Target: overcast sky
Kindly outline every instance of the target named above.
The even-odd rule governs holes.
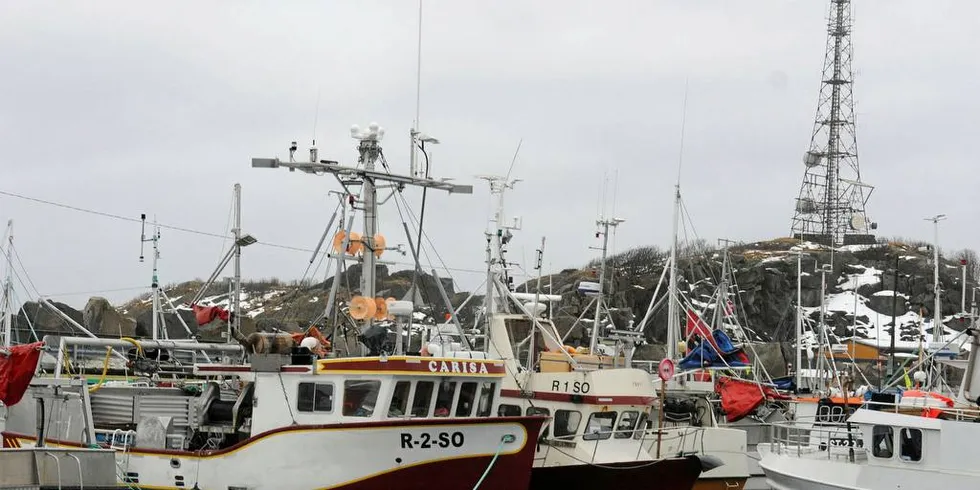
[[[595,222],[604,175],[608,176],[607,213],[623,217],[615,247],[669,243],[686,79],[688,98],[681,184],[688,211],[700,238],[754,240],[788,235],[815,112],[825,46],[827,1],[526,1],[426,0],[423,7],[421,130],[442,140],[433,152],[433,175],[475,185],[473,196],[429,193],[427,231],[450,268],[481,270],[489,190],[478,174],[505,173],[519,140],[524,139],[512,175],[524,179],[508,197],[508,214],[523,216],[523,228],[511,246],[511,259],[530,261],[542,236],[547,236],[546,269],[581,266],[595,255]],[[242,183],[244,229],[262,241],[312,249],[333,209],[333,178],[249,167],[250,157],[285,156],[289,141],[297,140],[303,153],[315,133],[321,157],[352,163],[357,155],[348,127],[376,121],[388,130],[382,145],[394,172],[408,172],[408,132],[415,116],[417,1],[299,2],[61,2],[1,0],[0,13],[0,190],[134,218],[145,212],[168,225],[226,234],[233,183]],[[964,1],[867,0],[856,2],[854,34],[859,153],[863,179],[877,187],[867,207],[881,234],[931,239],[932,227],[923,217],[945,212],[940,244],[949,248],[977,247],[976,176],[980,7]],[[0,220],[15,219],[16,248],[38,290],[79,307],[96,291],[149,286],[150,263],[138,263],[140,225],[0,195]],[[215,238],[164,229],[160,276],[165,284],[209,275],[226,244]],[[248,278],[300,278],[310,254],[258,245],[245,249],[242,273]],[[390,243],[404,243],[397,212],[385,211],[380,228]],[[452,274],[466,289],[478,285],[480,275],[458,270]],[[117,303],[138,294],[140,290],[99,292]],[[410,191],[407,198],[418,212],[419,192]],[[37,295],[17,284],[20,299]]]

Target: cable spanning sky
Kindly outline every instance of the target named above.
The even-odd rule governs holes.
[[[394,1],[330,2],[171,2],[166,6],[117,1],[80,4],[8,1],[0,3],[0,191],[127,218],[120,219],[0,194],[0,225],[14,218],[16,249],[37,290],[78,307],[95,291],[119,303],[150,284],[149,262],[139,263],[140,213],[170,226],[207,233],[162,229],[160,276],[164,284],[208,276],[226,248],[233,184],[243,185],[243,229],[263,242],[291,247],[251,246],[243,252],[245,278],[299,279],[335,206],[334,179],[249,167],[251,157],[285,157],[292,140],[303,156],[315,136],[321,157],[352,164],[357,154],[348,127],[376,121],[388,130],[383,145],[392,171],[408,173],[408,136],[416,105],[417,2]],[[475,185],[473,196],[429,192],[425,228],[462,290],[480,284],[490,195],[479,174],[505,174],[520,140],[513,176],[523,179],[507,197],[507,214],[524,218],[510,249],[512,261],[530,262],[541,237],[546,235],[545,270],[582,266],[596,254],[595,221],[601,211],[627,219],[617,230],[615,248],[669,243],[673,184],[677,178],[685,85],[688,93],[681,184],[688,212],[701,238],[751,241],[788,235],[816,106],[826,35],[826,1],[759,0],[754,2],[586,1],[437,1],[424,2],[420,130],[441,140],[431,148],[433,175]],[[945,212],[939,238],[944,249],[976,248],[979,236],[973,197],[978,70],[975,50],[980,40],[980,6],[950,1],[869,0],[855,3],[854,28],[858,138],[863,179],[876,186],[867,208],[881,235],[931,239],[931,224],[921,218]],[[394,208],[383,211],[380,228],[391,244],[405,243],[400,218]],[[406,190],[406,199],[418,213],[420,194]],[[411,259],[389,251],[386,259],[407,263]],[[35,296],[27,284],[17,296]]]

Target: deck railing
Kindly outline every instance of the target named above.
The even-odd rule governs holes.
[[[861,433],[856,426],[821,426],[803,425],[791,422],[770,423],[770,448],[775,453],[815,458],[838,459],[852,462],[861,461],[866,459],[865,445]]]

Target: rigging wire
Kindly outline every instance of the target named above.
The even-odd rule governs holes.
[[[99,293],[121,292],[132,291],[147,290],[152,289],[148,286],[135,286],[133,287],[121,288],[107,289],[84,291],[62,292],[46,294],[42,296],[48,298],[52,297],[69,296],[78,296]]]
[[[79,212],[135,223],[141,223],[140,219],[80,207],[37,198],[2,190],[0,190],[0,195],[31,201],[37,203],[48,205]],[[232,238],[230,235],[214,233],[183,227],[159,223],[156,225],[161,228],[166,229],[216,238],[227,239]],[[292,246],[259,241],[258,244],[264,246],[304,252],[312,252],[312,249],[301,248]]]
[[[227,218],[225,227],[223,229],[227,231],[230,230],[232,219],[233,218],[235,202],[234,193],[232,193],[232,197],[229,206]],[[225,248],[229,238],[233,238],[231,236],[227,236],[227,237],[223,239],[217,260],[217,262],[220,262],[227,252]]]
[[[103,212],[32,197],[6,191],[0,190],[0,195],[26,200],[70,210],[129,222],[140,223],[141,220],[116,214]],[[234,238],[229,235],[215,233],[178,226],[159,223],[159,228],[216,238],[227,239]],[[307,253],[312,253],[314,249],[289,245],[258,241],[256,245]],[[479,274],[484,274],[486,271],[457,267],[449,267],[443,263],[443,268],[447,271],[452,271]],[[393,265],[413,266],[414,264],[408,262],[388,261]],[[429,238],[423,230],[423,237]]]
[[[13,255],[20,267],[32,288],[36,294],[41,295],[38,289],[28,273],[27,269],[24,265],[16,246],[12,246],[9,248],[13,251]]]

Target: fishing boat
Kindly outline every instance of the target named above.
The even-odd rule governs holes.
[[[429,485],[426,476],[435,471],[447,477],[444,487],[471,489],[485,472],[484,488],[520,488],[527,482],[534,451],[533,441],[543,421],[541,417],[493,418],[505,369],[500,361],[403,356],[314,359],[301,363],[286,355],[254,354],[248,364],[199,364],[194,366],[194,379],[172,384],[100,386],[96,391],[80,380],[60,376],[33,380],[29,402],[10,406],[4,438],[5,447],[86,447],[94,444],[118,450],[120,482],[155,488],[273,488],[294,489],[339,488],[423,488]],[[80,344],[122,347],[123,341],[63,337],[60,341],[67,347]],[[139,347],[155,345],[138,341]]]
[[[839,489],[858,490],[880,490],[900,488],[974,488],[980,476],[974,461],[972,448],[980,434],[980,411],[975,406],[968,408],[951,407],[953,400],[912,392],[908,403],[869,403],[856,410],[843,424],[833,427],[819,425],[777,424],[773,426],[772,443],[759,446],[760,463],[766,474],[768,484],[779,490]],[[967,330],[972,340],[970,357],[960,391],[961,398],[968,399],[980,392],[980,370],[975,370],[977,349],[980,345],[980,332],[973,328]],[[939,400],[938,405],[922,398]],[[916,409],[920,410],[918,414],[909,412]]]
[[[753,364],[746,351],[751,350],[751,343],[746,340],[744,348],[735,346],[727,331],[744,332],[735,313],[738,296],[729,292],[729,277],[734,275],[730,265],[726,240],[718,285],[707,303],[697,303],[684,295],[680,289],[678,229],[680,225],[682,201],[679,181],[675,186],[673,205],[673,230],[670,253],[645,313],[635,328],[642,331],[650,325],[658,308],[666,305],[667,313],[666,359],[677,367],[666,380],[651,363],[647,363],[649,375],[664,398],[659,418],[668,426],[684,435],[673,439],[665,444],[651,433],[646,437],[648,450],[690,453],[696,452],[718,458],[723,464],[701,474],[695,489],[741,489],[753,474],[749,457],[769,416],[779,417],[779,413],[766,408],[775,393],[772,387],[747,379],[750,371],[767,376],[764,366]],[[713,306],[713,318],[708,322],[701,316],[708,311],[697,312],[698,305],[705,308]],[[681,318],[687,318],[682,331]]]
[[[254,167],[283,167],[312,173],[342,175],[345,186],[361,185],[360,195],[349,194],[350,206],[365,210],[363,236],[344,235],[341,260],[357,260],[362,266],[361,307],[350,315],[360,321],[364,355],[342,358],[317,355],[323,347],[315,337],[303,338],[297,346],[289,334],[261,334],[242,344],[214,344],[155,339],[46,338],[44,342],[13,347],[24,360],[5,364],[30,382],[20,387],[22,399],[8,404],[3,446],[68,448],[97,446],[115,450],[119,485],[147,488],[250,489],[311,489],[431,488],[435,474],[442,489],[517,489],[528,487],[537,436],[545,419],[540,415],[497,417],[506,370],[504,362],[483,356],[429,356],[376,354],[378,332],[388,329],[374,322],[382,319],[400,325],[412,315],[412,305],[394,300],[375,302],[374,268],[377,249],[384,247],[376,233],[375,182],[393,182],[462,193],[472,189],[438,180],[401,176],[373,170],[384,131],[374,123],[364,130],[354,129],[351,135],[359,141],[360,166],[347,166],[317,160],[314,150],[308,162],[253,158]],[[83,347],[105,349],[102,378],[95,386],[62,370],[71,352]],[[159,375],[164,358],[175,359],[178,353],[204,354],[215,350],[247,361],[185,362],[179,374]],[[105,381],[113,357],[132,360],[132,366],[149,371],[140,381]],[[42,348],[54,352],[58,359],[52,376],[34,376]]]
[[[644,437],[649,425],[651,410],[657,399],[654,387],[644,370],[629,367],[625,356],[606,353],[605,349],[578,350],[565,346],[555,326],[545,313],[562,296],[541,293],[540,275],[544,243],[538,253],[539,284],[534,293],[513,291],[506,250],[519,223],[506,217],[504,209],[504,193],[515,183],[499,176],[486,176],[496,207],[487,230],[487,279],[483,305],[468,332],[459,324],[448,322],[435,331],[427,347],[428,352],[446,352],[459,348],[461,339],[469,338],[468,343],[485,345],[491,357],[504,359],[507,374],[502,382],[500,416],[541,415],[552,417],[538,436],[531,485],[535,489],[590,485],[601,487],[625,486],[654,489],[690,489],[705,467],[713,467],[715,463],[692,455],[653,456],[645,447]]]

